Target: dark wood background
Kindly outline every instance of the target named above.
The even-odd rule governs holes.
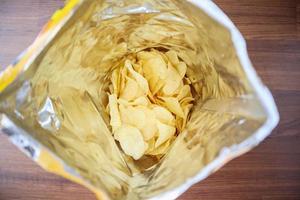
[[[281,117],[280,124],[273,132],[261,145],[245,155],[231,162],[204,181],[194,186],[178,199],[185,200],[204,199],[208,200],[223,199],[233,200],[237,199],[292,200],[300,200],[300,1],[294,0],[214,0],[235,23],[246,38],[250,55],[254,65],[258,73],[271,90],[278,106]],[[44,171],[20,152],[8,141],[6,137],[0,134],[0,200],[82,200],[95,199],[92,193],[80,186],[62,178]],[[63,4],[63,0],[0,0],[0,65],[6,66],[24,49],[31,43],[43,25],[52,13]]]

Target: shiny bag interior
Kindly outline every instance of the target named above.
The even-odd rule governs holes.
[[[171,193],[167,197],[168,192],[185,185],[187,181],[203,172],[199,180],[204,178],[218,168],[204,172],[209,164],[213,163],[222,154],[226,153],[226,148],[238,148],[243,142],[244,148],[238,154],[248,150],[258,143],[259,139],[248,144],[244,142],[256,133],[268,120],[268,113],[240,61],[230,30],[215,20],[199,7],[187,1],[171,0],[145,0],[141,1],[131,0],[126,1],[110,0],[86,0],[80,2],[53,36],[28,63],[22,72],[0,95],[0,108],[3,116],[17,127],[21,128],[34,142],[42,146],[62,161],[67,173],[74,174],[100,192],[103,199],[124,199],[175,198],[180,192]],[[179,58],[187,64],[187,76],[191,81],[192,89],[195,100],[188,116],[185,128],[167,146],[163,155],[157,157],[145,156],[136,161],[124,154],[112,135],[112,129],[109,123],[110,117],[105,111],[107,104],[107,91],[111,72],[123,59],[149,49],[154,49],[161,52],[172,50],[176,52]],[[217,161],[220,166],[237,154],[228,154],[227,159]],[[8,134],[14,134],[6,126],[2,118],[2,127]]]

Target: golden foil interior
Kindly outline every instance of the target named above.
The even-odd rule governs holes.
[[[185,1],[173,0],[149,0],[139,1],[131,0],[123,1],[113,0],[107,1],[85,0],[71,18],[50,43],[34,61],[18,81],[17,87],[13,90],[2,94],[1,110],[14,122],[32,134],[34,138],[47,147],[93,185],[104,190],[111,199],[142,199],[149,198],[183,184],[188,178],[192,177],[215,158],[223,148],[237,144],[244,140],[257,130],[266,121],[266,116],[253,91],[238,60],[229,31],[207,15],[200,9]],[[185,130],[178,136],[165,156],[159,160],[146,160],[134,161],[123,154],[113,138],[109,124],[109,117],[104,110],[107,103],[106,91],[108,86],[107,76],[121,60],[134,53],[151,48],[176,51],[181,59],[188,64],[188,75],[191,79],[197,98]]]

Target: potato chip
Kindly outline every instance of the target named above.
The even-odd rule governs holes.
[[[188,84],[189,85],[192,83],[188,77],[185,77],[183,78],[184,84]]]
[[[145,94],[147,94],[149,92],[149,88],[147,80],[140,74],[135,71],[132,66],[129,60],[126,60],[125,62],[125,66],[133,77],[137,83],[144,93]]]
[[[157,155],[155,156],[164,155],[166,153],[169,148],[169,147],[171,144],[172,141],[173,143],[173,138],[171,138],[161,145],[153,150],[154,151],[150,151],[149,150],[148,155]]]
[[[163,107],[159,106],[155,106],[151,109],[153,110],[155,114],[157,119],[161,122],[169,125],[174,126],[174,122],[175,118],[171,113],[170,111]]]
[[[111,84],[108,88],[110,93],[109,96],[109,106],[106,107],[110,114],[115,139],[119,141],[123,152],[136,160],[141,158],[144,155],[152,155],[159,159],[166,153],[170,145],[174,140],[176,131],[182,131],[185,127],[194,99],[191,92],[190,79],[196,77],[186,77],[188,66],[180,60],[176,52],[171,50],[165,53],[153,49],[150,51],[142,51],[134,55],[128,56],[122,64],[111,73]]]
[[[155,104],[157,104],[157,100],[159,99],[155,98],[155,96],[150,92],[147,97],[148,97],[149,101]]]
[[[152,76],[150,75],[158,76],[159,79],[165,79],[167,75],[167,64],[166,64],[161,56],[157,56],[145,62],[143,66],[145,70],[149,68],[150,70],[149,74],[147,75]]]
[[[192,96],[191,91],[191,89],[189,85],[184,85],[180,90],[179,94],[178,94],[177,98],[179,101],[186,97],[190,97]]]
[[[163,99],[165,106],[173,113],[183,118],[184,117],[184,113],[179,102],[178,103],[178,99],[173,97],[161,97],[161,99]]]
[[[167,74],[167,65],[164,61],[162,57],[158,54],[147,52],[149,53],[141,53],[141,51],[138,55],[138,57],[141,61],[143,66],[143,69],[145,77],[148,81],[150,86],[151,91],[155,90],[156,85],[159,80],[163,80],[166,78]]]
[[[166,141],[175,134],[176,130],[177,129],[173,126],[170,126],[160,122],[161,121],[157,121],[158,133],[158,138],[155,144],[155,147],[158,147],[159,146]]]
[[[152,88],[152,95],[156,95],[164,86],[165,84],[164,80],[158,79],[154,86]]]
[[[110,125],[112,126],[113,130],[115,130],[121,126],[121,119],[118,107],[116,95],[114,94],[110,95],[109,96],[109,102],[110,118],[111,118],[110,121]]]
[[[118,76],[119,82],[119,96],[121,93],[121,91],[123,91],[126,85],[127,69],[123,67],[121,67],[120,69],[119,78]]]
[[[133,100],[134,99],[139,96],[142,96],[143,94],[143,90],[142,92],[136,81],[129,77],[126,77],[127,81],[126,82],[125,87],[123,91],[121,91],[120,97],[129,101]]]
[[[138,52],[137,55],[138,60],[143,61],[145,61],[151,59],[155,56],[152,52],[144,51],[140,51],[142,52]]]
[[[144,106],[148,106],[150,102],[148,98],[145,96],[141,96],[131,101],[125,100],[127,99],[120,98],[118,99],[118,103],[126,106],[136,106],[140,105]]]
[[[108,89],[109,87],[109,93],[112,94],[113,94],[115,90],[114,91],[113,85],[109,85]]]
[[[180,85],[181,81],[181,79],[178,73],[174,67],[169,63],[168,64],[168,69],[167,74],[168,74],[166,79],[165,81],[165,85],[162,90],[165,95],[172,95]]]
[[[194,102],[194,98],[192,97],[186,97],[181,100],[180,101],[181,106],[183,106],[192,102],[193,100]]]
[[[134,63],[132,65],[134,70],[138,73],[141,74],[143,74],[143,69],[141,65],[142,64],[138,64]]]
[[[193,57],[194,59],[197,55],[192,51],[179,51],[178,53],[178,57],[180,57],[186,64],[190,66],[194,64],[193,63],[196,59],[193,60]],[[192,55],[193,53],[194,55],[194,56]]]
[[[119,69],[115,69],[112,74],[111,79],[112,84],[113,88],[113,91],[112,92],[118,96],[119,92],[119,78],[118,78],[120,71],[119,73]]]
[[[146,107],[141,107],[143,106],[137,108],[141,109],[144,112],[146,116],[145,125],[142,129],[141,127],[141,131],[143,135],[145,140],[147,141],[154,137],[156,132],[157,132],[156,119],[155,113],[150,109]]]
[[[137,160],[143,156],[148,146],[146,142],[145,143],[141,133],[138,129],[132,126],[126,125],[124,125],[115,131],[114,135],[115,139],[119,141],[121,147],[125,154],[131,156],[136,160]]]
[[[131,106],[126,107],[123,105],[119,105],[120,109],[121,119],[122,123],[126,123],[126,124],[134,126],[140,129],[141,130],[146,124],[146,113],[141,109],[136,108]]]
[[[147,140],[148,147],[145,153],[146,155],[150,154],[148,153],[152,151],[155,149],[155,144],[156,140],[153,136],[153,138],[148,141]]]
[[[163,62],[168,63],[169,59],[168,58],[165,54],[165,53],[159,51],[154,49],[151,50],[151,51],[161,56],[161,58],[165,61]]]
[[[148,97],[142,96],[137,98],[130,104],[133,105],[137,105],[135,106],[139,105],[146,106],[149,104],[149,100],[146,98]]]
[[[179,87],[177,88],[171,96],[173,96],[177,98],[177,97],[181,90],[184,85],[183,81],[180,81]]]
[[[171,63],[175,66],[176,65],[179,63],[179,60],[176,52],[172,50],[171,50],[167,52],[166,51],[166,55]]]
[[[175,125],[177,130],[181,132],[183,130],[182,126],[183,127],[184,122],[184,118],[178,117],[177,115],[176,120],[176,121]]]
[[[175,66],[177,71],[180,76],[181,79],[183,79],[186,73],[187,69],[187,65],[183,62],[180,62],[176,65]]]
[[[188,116],[190,111],[193,106],[192,104],[189,104],[187,105],[183,108],[184,110],[185,117],[183,118],[182,127],[181,125],[181,130],[183,130],[186,125]]]

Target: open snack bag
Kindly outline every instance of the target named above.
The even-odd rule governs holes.
[[[263,140],[278,123],[278,113],[271,94],[258,78],[250,63],[243,38],[228,18],[210,0],[125,0],[69,0],[65,7],[55,13],[32,45],[12,65],[7,67],[0,75],[0,90],[1,128],[15,144],[41,166],[49,171],[63,176],[84,185],[93,191],[99,199],[175,199],[193,184],[204,179],[231,159],[251,149]]]

